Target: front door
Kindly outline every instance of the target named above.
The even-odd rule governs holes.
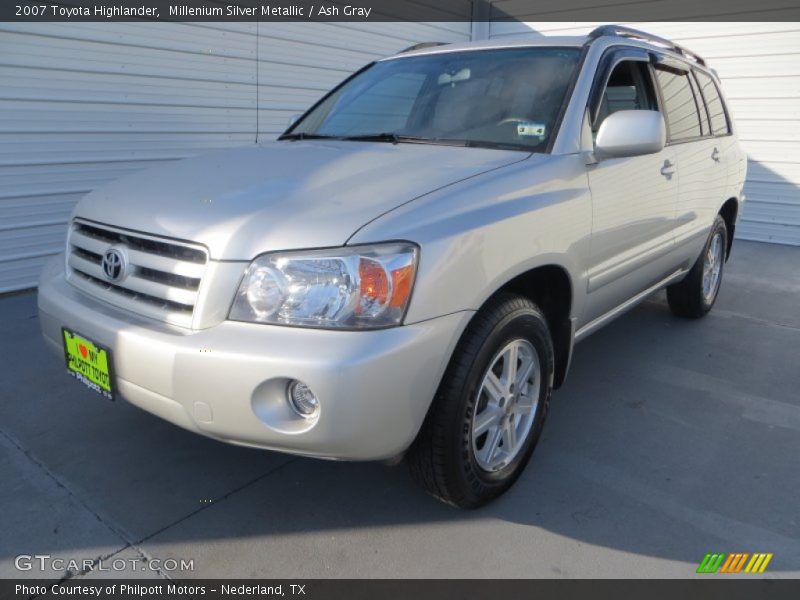
[[[587,324],[609,312],[670,275],[674,268],[670,254],[673,248],[678,181],[674,148],[668,146],[659,153],[634,157],[606,159],[587,167],[593,207],[593,225],[588,277],[587,303],[581,324]],[[598,131],[603,119],[617,110],[659,110],[647,56],[643,54],[642,59],[630,58],[617,63],[612,69],[603,93],[598,97],[599,105],[594,110],[593,135]]]

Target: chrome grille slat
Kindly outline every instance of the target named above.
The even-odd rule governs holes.
[[[196,301],[197,292],[168,286],[133,275],[131,275],[122,282],[121,286],[135,292],[180,304],[190,307],[193,307]]]
[[[198,290],[201,279],[188,277],[182,275],[172,274],[162,271],[140,266],[137,269],[137,276],[167,285],[183,289]]]
[[[128,252],[131,262],[139,266],[171,274],[192,278],[199,279],[205,270],[205,264],[190,262],[178,262],[173,259],[128,248]],[[96,237],[84,234],[79,229],[72,232],[71,241],[73,246],[92,252],[101,256],[110,245],[108,241],[104,241]]]
[[[73,229],[70,240],[73,246],[77,247],[82,249],[102,256],[102,253],[109,247],[109,243],[88,235],[84,235],[78,229]]]
[[[207,263],[207,255],[204,250],[170,240],[162,240],[152,236],[141,234],[135,234],[96,224],[90,224],[76,220],[72,228],[85,235],[110,244],[123,244],[131,250],[139,250],[157,255],[166,256],[178,260],[203,264]]]
[[[194,308],[198,300],[200,285],[206,269],[208,259],[206,250],[191,244],[130,232],[109,226],[75,220],[69,233],[67,253],[68,279],[73,285],[102,300],[140,314],[185,327],[191,327]],[[128,262],[127,274],[119,281],[110,281],[103,270],[102,262],[104,254],[112,247],[124,249]]]
[[[73,269],[91,276],[101,281],[105,278],[102,269],[99,263],[94,263],[84,258],[79,254],[73,251],[68,259],[68,265]]]
[[[161,256],[129,249],[128,252],[131,262],[139,266],[166,273],[196,279],[200,279],[205,271],[205,263],[201,264],[184,262],[178,262],[172,259]]]
[[[102,255],[82,248],[77,247],[73,247],[71,250],[75,255],[88,261],[96,264],[100,265],[102,261]]]
[[[139,312],[147,316],[152,316],[157,318],[161,313],[154,313],[152,309],[169,310],[180,312],[187,312],[191,315],[192,308],[184,305],[170,303],[169,301],[160,301],[156,298],[143,295],[97,279],[91,276],[75,270],[75,276],[81,279],[89,282],[94,286],[101,288],[132,300],[145,302],[146,306]]]

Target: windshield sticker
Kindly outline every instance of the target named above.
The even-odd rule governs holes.
[[[543,138],[545,135],[546,126],[544,123],[532,122],[520,122],[517,127],[517,132],[518,136],[533,136]]]

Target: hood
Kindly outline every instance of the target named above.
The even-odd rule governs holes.
[[[340,246],[361,226],[397,206],[437,189],[475,175],[527,158],[530,154],[512,151],[416,144],[308,140],[276,142],[220,151],[166,164],[122,178],[87,195],[76,207],[75,216],[150,234],[205,244],[212,259],[247,260],[267,251]]]

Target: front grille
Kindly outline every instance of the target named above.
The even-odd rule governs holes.
[[[123,230],[104,225],[75,220],[69,233],[67,250],[68,278],[73,285],[102,300],[140,314],[185,327],[191,327],[193,313],[208,259],[207,252],[202,248],[191,244]],[[112,281],[103,270],[103,257],[110,248],[117,248],[127,259],[124,274],[119,280]]]

